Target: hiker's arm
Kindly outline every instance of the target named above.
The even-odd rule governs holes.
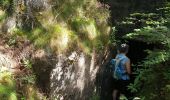
[[[129,59],[125,64],[126,65],[126,69],[128,74],[131,74],[131,70],[130,61]]]

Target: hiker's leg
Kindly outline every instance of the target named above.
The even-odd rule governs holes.
[[[126,80],[128,81],[123,81],[122,84],[123,82],[122,88],[122,92],[126,97],[128,100],[134,100],[132,98],[133,96],[131,92],[128,88],[128,86],[130,82],[131,81]]]
[[[119,100],[120,94],[120,92],[119,91],[115,89],[114,91],[113,89],[112,97],[113,95],[113,100]]]
[[[126,90],[126,92],[124,94],[128,100],[133,100],[133,95],[130,90]]]

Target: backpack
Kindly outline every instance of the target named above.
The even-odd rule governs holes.
[[[123,56],[122,58],[118,58],[112,59],[110,63],[111,63],[112,67],[112,71],[113,69],[112,74],[112,75],[114,79],[121,79],[123,75],[125,75],[124,71],[122,70],[121,69],[121,62],[124,58]]]

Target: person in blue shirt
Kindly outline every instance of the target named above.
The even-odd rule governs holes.
[[[112,95],[113,96],[113,100],[119,100],[120,96],[120,94],[124,94],[128,99],[129,90],[128,92],[127,87],[129,85],[130,81],[131,68],[130,64],[130,60],[126,55],[128,52],[129,46],[126,44],[121,44],[118,48],[118,54],[117,54],[115,59],[119,59],[120,61],[119,69],[123,74],[122,73],[121,77],[117,78],[113,77],[115,81],[114,82],[114,87]]]

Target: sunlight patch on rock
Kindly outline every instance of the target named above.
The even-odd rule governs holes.
[[[16,61],[12,60],[12,58],[10,56],[3,54],[0,52],[0,72],[9,71],[13,72],[14,70],[17,66],[17,65]]]
[[[85,78],[84,74],[85,76],[85,70],[86,66],[85,61],[85,57],[83,53],[80,55],[80,57],[78,61],[78,75],[77,86],[81,91],[82,92],[84,88],[85,84],[84,80]]]

